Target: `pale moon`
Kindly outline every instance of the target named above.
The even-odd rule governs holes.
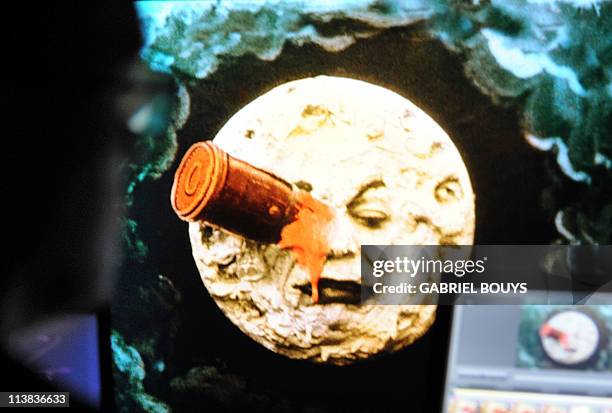
[[[360,271],[360,244],[392,245],[473,244],[475,228],[475,198],[466,166],[451,139],[433,119],[407,99],[387,89],[366,82],[345,78],[320,76],[290,82],[279,86],[252,101],[233,116],[216,135],[214,143],[231,155],[275,174],[333,207],[340,219],[332,239],[332,251],[323,270],[320,283],[321,302],[313,304],[308,292],[309,278],[305,271],[295,264],[291,254],[273,244],[262,244],[198,223],[188,224],[193,255],[206,289],[229,319],[256,342],[277,353],[292,358],[343,365],[373,356],[397,351],[412,343],[427,331],[435,319],[436,305],[359,305]]]
[[[547,323],[550,327],[564,336],[562,340],[544,336],[541,339],[544,350],[552,360],[558,363],[570,366],[585,362],[595,354],[599,343],[600,337],[599,331],[594,321],[584,313],[576,311],[565,311],[557,314],[550,318]]]

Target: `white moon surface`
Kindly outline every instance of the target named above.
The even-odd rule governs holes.
[[[559,363],[567,365],[573,365],[585,362],[591,357],[596,350],[600,339],[600,334],[595,322],[584,313],[576,311],[565,311],[551,317],[547,324],[553,328],[563,333],[567,338],[567,344],[564,346],[560,341],[547,337],[542,338],[542,342],[545,352],[554,360]]]
[[[254,100],[232,116],[214,138],[214,143],[231,155],[264,169],[311,193],[334,209],[338,218],[332,242],[332,252],[325,265],[320,282],[321,301],[314,305],[307,290],[308,274],[295,263],[290,253],[273,244],[262,244],[212,228],[204,223],[190,223],[189,230],[194,258],[206,289],[229,319],[256,342],[277,353],[293,358],[341,365],[402,349],[423,335],[435,320],[436,305],[359,305],[360,269],[360,244],[396,245],[473,244],[475,228],[475,199],[467,169],[459,152],[446,132],[428,115],[407,99],[388,89],[362,81],[337,77],[319,76],[293,81],[276,87]]]

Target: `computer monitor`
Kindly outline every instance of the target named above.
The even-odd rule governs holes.
[[[490,305],[470,306],[456,306],[453,316],[444,390],[443,413],[612,413],[612,305],[532,305],[496,306]]]

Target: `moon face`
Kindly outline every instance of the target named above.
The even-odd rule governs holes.
[[[588,361],[598,349],[600,340],[600,332],[594,320],[584,313],[576,311],[563,311],[553,316],[540,327],[540,338],[544,351],[554,362],[568,366],[574,366]]]
[[[273,244],[262,244],[212,228],[204,223],[191,223],[189,229],[194,258],[205,286],[226,316],[246,334],[272,351],[294,358],[337,364],[345,364],[381,353],[397,351],[426,333],[435,318],[435,305],[359,305],[360,285],[360,244],[393,245],[472,244],[474,235],[474,196],[466,167],[450,138],[431,118],[408,100],[387,89],[354,79],[320,76],[290,82],[277,87],[256,99],[234,115],[217,134],[213,142],[231,155],[275,174],[331,206],[337,216],[330,242],[332,249],[321,275],[319,304],[313,304],[308,289],[310,276],[294,262],[290,254]]]

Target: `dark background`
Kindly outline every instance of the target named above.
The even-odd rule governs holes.
[[[3,348],[12,330],[66,311],[93,312],[100,314],[103,372],[105,381],[104,410],[108,412],[112,403],[110,365],[108,296],[100,295],[100,244],[96,238],[102,226],[115,226],[116,222],[104,222],[104,212],[116,210],[117,199],[108,195],[121,182],[109,178],[114,164],[108,162],[112,153],[129,156],[131,142],[114,111],[113,98],[122,87],[119,75],[136,54],[141,43],[133,6],[128,2],[100,3],[60,2],[43,4],[13,4],[5,12],[5,22],[2,26],[4,71],[3,80],[3,158],[1,163],[3,182],[3,238],[2,247],[3,275],[0,279],[0,334]],[[55,390],[54,386],[43,381],[7,355],[2,347],[0,355],[3,377],[2,391],[32,391]],[[85,411],[86,407],[73,398],[70,405],[77,411]]]

